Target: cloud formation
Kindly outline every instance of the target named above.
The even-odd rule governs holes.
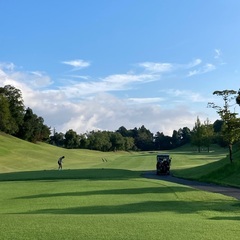
[[[205,65],[198,68],[199,69],[195,69],[191,71],[190,70],[187,76],[190,77],[195,75],[204,74],[208,72],[212,71],[216,69],[216,66],[212,64],[208,63],[209,64],[205,64]]]
[[[39,71],[30,71],[16,70],[16,66],[12,63],[0,63],[0,85],[4,86],[9,84],[14,86],[22,91],[25,106],[32,108],[36,114],[43,117],[47,125],[55,129],[59,132],[65,132],[70,129],[82,133],[96,129],[105,130],[116,130],[121,126],[128,128],[140,127],[144,125],[154,133],[158,131],[171,135],[173,131],[186,126],[191,127],[194,123],[199,112],[195,109],[191,109],[188,102],[193,102],[197,103],[206,102],[206,98],[200,94],[187,90],[182,90],[171,87],[171,88],[159,90],[161,97],[151,95],[151,91],[146,96],[145,88],[164,81],[165,77],[180,70],[182,71],[192,69],[188,76],[206,73],[215,69],[215,65],[209,64],[202,65],[201,59],[197,59],[187,64],[158,63],[150,62],[145,62],[137,64],[138,68],[122,74],[111,74],[105,77],[93,78],[90,76],[75,75],[65,79],[64,83],[58,84],[57,78],[53,81],[46,73]],[[74,61],[67,61],[63,63],[79,69],[90,66],[90,63],[82,60],[76,60]],[[141,96],[129,95],[129,91],[137,88],[141,88]],[[118,95],[119,92],[125,92],[127,95]],[[139,92],[135,90],[135,95]]]
[[[151,72],[156,73],[160,73],[169,72],[173,69],[173,65],[169,63],[160,63],[148,62],[145,62],[137,64],[141,67],[145,68],[145,70]]]
[[[63,64],[71,66],[73,71],[79,70],[83,68],[89,67],[90,66],[90,62],[79,59],[75,59],[77,60],[66,61],[62,61]]]

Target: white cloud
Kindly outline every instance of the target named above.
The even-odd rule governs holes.
[[[181,100],[185,102],[200,103],[206,103],[212,99],[207,99],[206,96],[202,96],[200,93],[191,91],[189,90],[170,89],[165,90],[160,91],[163,92],[164,92],[169,95],[172,99],[173,102],[175,97],[179,103]]]
[[[186,126],[191,127],[196,119],[195,113],[191,112],[185,107],[177,106],[171,109],[165,109],[153,104],[149,105],[135,104],[134,105],[128,104],[128,100],[119,99],[109,94],[98,94],[94,98],[81,102],[76,109],[72,108],[72,113],[68,114],[70,118],[63,124],[56,127],[64,132],[71,128],[80,133],[83,133],[87,131],[96,129],[105,130],[117,130],[120,126],[124,126],[128,129],[130,129],[144,125],[154,133],[163,131],[165,135],[172,134],[173,129],[178,129]]]
[[[88,67],[90,66],[90,62],[79,59],[75,60],[67,61],[62,61],[63,64],[69,65],[74,68],[71,70],[77,70]]]
[[[94,81],[86,82],[72,82],[71,86],[67,85],[61,87],[61,90],[64,91],[69,98],[77,98],[93,94],[102,92],[119,91],[125,90],[131,88],[133,88],[129,86],[133,84],[145,83],[157,80],[158,76],[157,75],[145,74],[140,74],[136,75],[132,74],[114,74],[116,75],[111,75],[104,78],[98,79]]]
[[[199,114],[186,105],[191,102],[207,102],[206,98],[192,91],[180,90],[161,90],[166,93],[158,97],[147,97],[139,98],[128,96],[122,99],[111,94],[109,92],[131,89],[143,84],[164,79],[159,75],[167,74],[175,69],[172,64],[150,64],[142,65],[148,71],[138,73],[130,72],[126,74],[112,74],[108,76],[89,81],[90,77],[83,78],[80,76],[73,77],[75,81],[71,79],[65,81],[65,86],[53,85],[53,81],[46,73],[37,71],[28,72],[24,71],[15,71],[15,65],[11,64],[0,67],[0,84],[3,85],[11,84],[22,91],[25,106],[32,108],[37,115],[42,116],[48,126],[55,127],[57,132],[61,131],[64,132],[70,129],[82,133],[96,129],[113,130],[117,130],[120,126],[124,126],[128,129],[144,125],[154,133],[161,130],[165,134],[171,134],[173,129],[178,129],[186,126],[191,127]],[[196,66],[202,63],[197,59],[191,63],[191,66]],[[206,71],[212,67],[207,65],[205,69],[203,67],[202,71]],[[183,101],[182,105],[176,105],[176,101]],[[169,97],[174,97],[170,101]]]
[[[162,73],[171,71],[173,69],[173,65],[169,63],[160,63],[148,62],[145,62],[137,64],[141,67],[146,68],[144,69],[150,72],[157,73]]]
[[[153,97],[151,98],[128,98],[129,101],[133,103],[142,104],[147,104],[158,103],[162,101],[164,101],[164,99],[163,98],[155,97],[155,98]]]
[[[203,66],[195,70],[189,71],[188,75],[186,76],[190,77],[196,75],[203,74],[207,73],[216,69],[216,66],[212,64],[208,63],[209,64],[206,64]]]
[[[187,68],[192,68],[196,66],[201,64],[202,62],[202,60],[200,59],[195,59],[195,60],[191,62],[188,64],[187,63]]]
[[[16,66],[12,63],[2,62],[0,64],[0,69],[6,70],[9,71],[13,71],[15,67]]]
[[[215,54],[214,58],[217,59],[219,59],[221,57],[222,53],[220,49],[216,49],[214,50]]]
[[[47,87],[53,83],[53,82],[49,76],[44,73],[38,72],[21,72],[17,71],[19,72],[13,72],[9,74],[9,77],[19,82],[25,83],[30,86],[34,88],[42,88]]]

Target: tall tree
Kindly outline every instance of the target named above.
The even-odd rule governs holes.
[[[124,146],[125,148],[124,143],[125,145],[124,137],[118,132],[112,132],[110,135],[110,139],[112,146],[112,150],[116,151],[119,150],[124,150]]]
[[[11,127],[11,134],[16,135],[17,135],[20,126],[21,126],[23,122],[24,112],[25,112],[23,100],[21,91],[18,89],[10,85],[7,85],[2,88],[1,86],[0,89],[0,95],[1,95],[7,99],[9,107],[10,115],[11,115],[10,119]]]
[[[13,134],[11,133],[15,131],[12,130],[11,120],[12,120],[11,114],[9,108],[9,104],[5,96],[1,94],[0,95],[0,131],[2,131],[6,133]]]
[[[210,145],[212,144],[213,138],[214,133],[213,126],[210,122],[211,121],[207,118],[202,127],[203,127],[203,146],[207,147],[208,153],[210,150]]]
[[[50,129],[45,124],[44,126],[44,121],[42,117],[39,117],[35,114],[33,112],[31,108],[27,108],[23,119],[24,120],[22,125],[21,125],[19,130],[18,137],[31,142],[35,142],[44,140],[48,138],[50,134]]]
[[[173,146],[172,141],[172,137],[168,136],[165,136],[163,132],[157,132],[154,137],[154,142],[156,151],[157,150],[167,150],[172,149]]]
[[[203,133],[204,135],[202,124],[198,116],[197,119],[195,123],[194,127],[192,131],[191,141],[192,145],[197,146],[198,150],[199,153],[201,150],[202,145],[203,147]]]
[[[191,130],[187,127],[183,127],[182,131],[181,132],[182,139],[181,137],[182,146],[183,145],[191,142]]]
[[[153,140],[153,134],[149,131],[151,130],[146,129],[144,125],[142,125],[141,128],[139,128],[137,132],[137,136],[135,138],[135,144],[137,148],[144,151],[153,150],[153,145],[154,147]]]
[[[181,144],[181,140],[182,136],[181,135],[181,131],[173,130],[172,137],[172,147],[175,148],[180,146]]]
[[[60,147],[63,147],[64,146],[64,142],[65,138],[63,133],[61,132],[59,133],[54,131],[53,135],[50,137],[50,144]]]
[[[221,91],[217,91],[213,92],[213,95],[216,95],[222,97],[223,101],[223,106],[219,106],[214,103],[208,103],[208,107],[214,108],[221,118],[223,122],[222,130],[222,134],[225,141],[227,142],[229,150],[229,157],[231,163],[233,161],[232,154],[232,146],[235,142],[239,140],[240,136],[240,119],[238,118],[237,117],[237,113],[233,112],[231,112],[231,107],[230,103],[234,98],[236,101],[236,94],[237,92],[233,90],[225,90]]]
[[[76,132],[71,129],[69,130],[65,133],[65,139],[64,143],[66,144],[64,144],[66,148],[70,149],[79,148],[80,144],[80,138]]]

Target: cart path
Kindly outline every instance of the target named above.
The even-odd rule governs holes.
[[[158,175],[157,176],[156,171],[150,171],[143,173],[143,175],[146,178],[164,180],[162,181],[167,181],[188,186],[205,191],[207,191],[215,193],[219,193],[224,195],[233,197],[239,200],[240,200],[240,188],[231,187],[218,185],[210,183],[199,182],[197,181],[184,179],[175,177],[171,175]]]

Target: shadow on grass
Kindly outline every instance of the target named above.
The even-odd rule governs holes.
[[[145,213],[157,213],[161,212],[163,213],[170,212],[168,213],[189,214],[196,213],[204,211],[209,211],[211,210],[220,212],[224,212],[228,213],[230,210],[223,207],[232,203],[229,201],[216,201],[212,202],[192,201],[177,201],[146,201],[134,203],[114,205],[108,205],[86,206],[82,206],[70,208],[44,209],[26,212],[22,212],[22,214],[71,214],[75,215],[98,214],[122,214]],[[225,220],[220,218],[209,218],[214,220],[216,219]],[[233,220],[236,219],[236,217],[233,217]]]
[[[159,187],[134,188],[120,189],[100,190],[80,192],[74,192],[54,193],[40,194],[15,198],[16,199],[31,199],[40,198],[59,197],[77,197],[86,196],[107,195],[129,195],[150,194],[164,194],[168,193],[196,191],[195,189],[181,186],[171,187],[161,186],[157,186]]]
[[[240,216],[231,216],[227,217],[214,217],[209,219],[214,220],[221,220],[225,221],[226,220],[239,221],[240,220]]]
[[[115,169],[99,168],[97,169],[72,169],[57,171],[59,170],[52,170],[32,171],[18,172],[8,173],[4,173],[0,174],[0,181],[15,181],[38,180],[51,180],[76,179],[95,180],[93,181],[99,180],[103,180],[107,179],[112,180],[120,180],[136,178],[140,177],[141,173],[140,171],[135,171],[120,169]]]

